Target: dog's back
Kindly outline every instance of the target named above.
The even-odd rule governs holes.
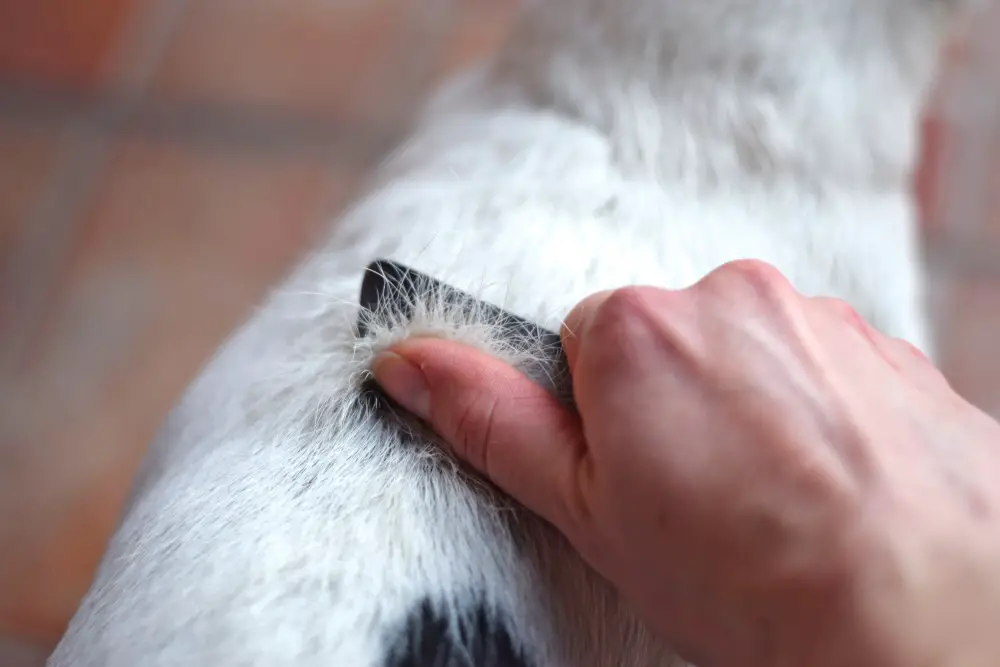
[[[334,226],[330,236],[227,345],[188,393],[155,443],[127,513],[92,588],[51,662],[55,667],[266,666],[664,667],[677,661],[549,529],[458,468],[426,435],[415,436],[368,409],[360,390],[373,352],[408,334],[453,336],[521,364],[531,357],[508,346],[495,323],[469,311],[426,303],[410,321],[379,325],[365,339],[356,338],[357,297],[364,266],[375,257],[393,258],[554,330],[575,301],[596,290],[635,283],[683,287],[725,261],[753,256],[776,264],[804,292],[844,297],[885,332],[928,346],[920,309],[920,286],[906,182],[914,148],[914,122],[951,2],[928,0],[550,0],[526,11],[524,23],[499,59],[441,92],[408,145],[383,169],[381,184]]]

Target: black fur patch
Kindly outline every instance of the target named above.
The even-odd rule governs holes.
[[[463,612],[460,618],[450,617],[439,612],[429,599],[424,599],[409,615],[401,627],[390,635],[387,656],[384,661],[384,667],[535,667],[517,649],[507,628],[484,604],[478,604]]]

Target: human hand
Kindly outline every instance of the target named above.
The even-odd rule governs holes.
[[[517,371],[479,351],[439,339],[410,339],[375,361],[374,376],[398,402],[429,422],[458,455],[515,498],[558,528],[596,570],[608,578],[685,657],[703,666],[995,665],[1000,662],[995,627],[1000,605],[1000,426],[956,395],[931,362],[910,344],[882,336],[840,300],[803,297],[773,268],[757,262],[735,262],[717,270],[686,291],[636,287],[598,294],[582,302],[568,318],[561,335],[573,376],[578,417]]]

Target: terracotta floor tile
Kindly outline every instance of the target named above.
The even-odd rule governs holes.
[[[329,166],[316,161],[271,160],[148,142],[131,142],[120,147],[89,214],[78,221],[75,241],[43,323],[31,336],[32,345],[18,364],[18,373],[31,380],[24,387],[26,397],[36,390],[50,402],[62,403],[69,420],[83,408],[71,409],[74,401],[94,402],[106,389],[141,378],[146,386],[163,388],[165,401],[187,381],[199,363],[243,316],[269,285],[283,273],[327,219],[336,182]],[[148,414],[149,405],[137,405],[138,414]],[[342,184],[352,181],[350,173],[338,180]]]
[[[0,418],[8,436],[21,434],[33,444],[21,453],[32,458],[23,469],[45,471],[46,486],[37,488],[37,498],[23,499],[26,528],[45,518],[61,522],[52,532],[54,546],[43,554],[23,554],[24,581],[48,581],[51,591],[23,590],[0,575],[0,587],[12,600],[25,602],[25,615],[44,637],[58,632],[66,618],[52,610],[69,611],[85,590],[145,448],[166,413],[198,369],[321,228],[338,190],[355,180],[353,174],[334,175],[328,165],[315,161],[252,159],[228,153],[136,141],[120,148],[90,213],[79,221],[78,237],[44,321],[31,337],[32,344],[16,369],[17,393],[3,393]]]
[[[118,43],[120,33],[134,7],[135,0],[2,0],[0,4],[0,75],[30,81],[61,84],[87,88],[97,85],[103,77],[108,60]]]
[[[48,186],[58,161],[63,133],[60,128],[41,128],[37,126],[0,121],[0,276],[8,254],[13,251],[26,217]]]
[[[233,154],[136,141],[120,147],[89,214],[78,222],[75,242],[58,284],[57,294],[17,369],[31,381],[24,386],[28,396],[35,391],[63,407],[69,421],[87,405],[106,399],[106,393],[137,380],[159,393],[132,411],[122,408],[120,413],[140,420],[152,405],[169,404],[197,367],[314,236],[325,220],[333,183],[330,167],[315,161],[251,159]],[[129,403],[136,392],[118,397]]]
[[[359,99],[393,42],[401,19],[397,8],[406,0],[371,0],[363,2],[300,0],[194,0],[180,21],[154,84],[155,93],[171,97],[240,105],[262,105],[296,113],[329,114],[336,118],[357,117]]]
[[[0,663],[6,667],[37,667],[44,664],[48,656],[46,652],[39,648],[16,644],[11,640],[0,636]]]
[[[968,279],[957,283],[950,289],[939,313],[941,332],[939,341],[941,366],[957,391],[995,417],[1000,418],[1000,350],[997,343],[1000,339],[1000,281]]]
[[[238,317],[271,281],[281,274],[322,224],[333,178],[329,166],[314,159],[297,159],[293,156],[270,157],[157,143],[135,142],[122,146],[77,247],[76,281],[105,280],[115,283],[110,277],[136,271],[135,284],[147,282],[159,317],[177,316],[169,325],[193,334],[199,326],[212,331],[226,318]],[[190,318],[197,310],[207,321],[196,324]]]

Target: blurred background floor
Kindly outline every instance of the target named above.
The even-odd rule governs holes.
[[[64,613],[83,592],[138,459],[162,417],[204,361],[354,191],[367,168],[396,138],[428,85],[491,50],[509,29],[513,0],[0,0],[0,503],[23,512],[26,526],[44,527],[53,548],[21,555],[22,581],[9,581],[0,571],[0,636],[5,601],[20,600],[20,626],[44,642],[59,636]],[[30,498],[5,492],[4,470],[39,471],[39,484],[49,484]],[[9,555],[30,540],[10,526],[0,526],[0,550]],[[34,573],[51,584],[41,591]]]
[[[430,81],[492,49],[507,29],[511,0],[97,0],[0,0],[0,272],[0,327],[22,331],[21,347],[0,350],[0,370],[28,357],[27,347],[38,347],[44,311],[102,285],[149,281],[150,297],[158,299],[148,350],[181,355],[177,347],[200,346],[229,327],[281,272],[357,185],[358,176],[403,126],[404,116]]]
[[[509,28],[514,0],[0,0],[0,333],[0,445],[32,437],[40,464],[52,465],[44,443],[69,441],[98,457],[121,451],[114,438],[132,438],[139,453],[163,414],[199,366],[350,195],[373,158],[397,135],[425,85],[493,49]],[[1000,229],[982,229],[966,235],[962,248],[976,247],[982,271],[958,271],[940,297],[942,360],[951,381],[967,396],[1000,416],[1000,355],[993,353],[1000,324],[1000,271],[988,270],[1000,252]],[[102,546],[80,537],[81,551],[62,562],[37,564],[63,574],[69,596],[80,594],[82,563],[95,560]],[[964,269],[966,255],[952,253],[948,228],[927,229],[928,246],[946,265]],[[110,498],[59,528],[86,533],[87,521],[104,522],[121,498]],[[85,503],[86,484],[68,488],[54,502]],[[36,511],[30,500],[5,498],[0,487],[0,502],[22,502],[26,512]],[[117,461],[122,476],[129,475],[136,461]],[[0,548],[9,548],[12,537],[0,531]]]

